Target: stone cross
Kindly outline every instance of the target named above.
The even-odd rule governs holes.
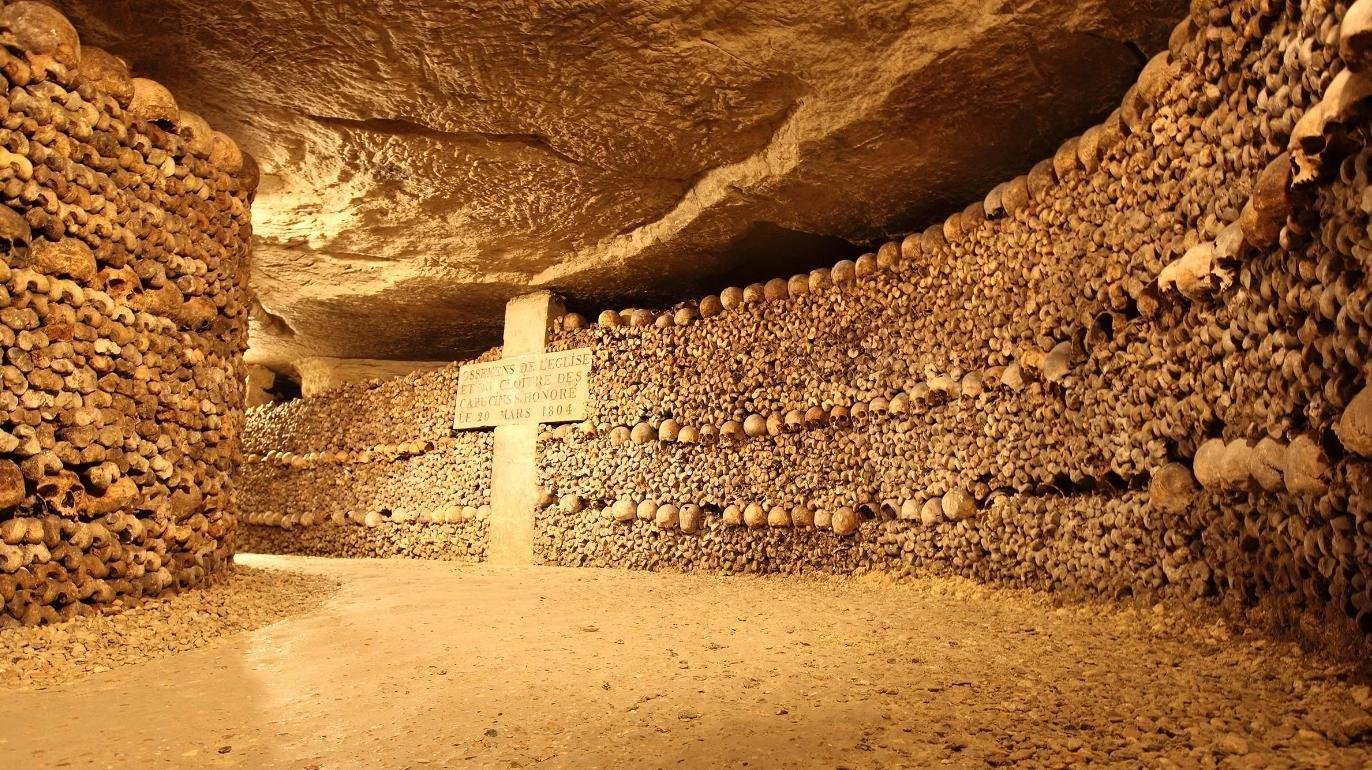
[[[487,562],[498,565],[528,565],[533,563],[534,512],[537,502],[538,489],[536,446],[541,425],[536,422],[495,426],[491,482],[491,512],[488,531]],[[502,357],[545,352],[551,326],[564,314],[563,301],[550,292],[542,291],[510,299],[506,307]]]

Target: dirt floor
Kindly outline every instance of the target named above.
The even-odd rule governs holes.
[[[503,570],[443,563],[246,556],[239,562],[315,574],[341,585],[292,617],[182,651],[164,651],[62,683],[39,675],[0,688],[0,768],[84,767],[405,768],[428,767],[1079,767],[1372,767],[1372,695],[1338,667],[1298,655],[1289,645],[1233,636],[1221,625],[1191,626],[1166,612],[1087,607],[1056,609],[1034,594],[985,589],[950,579],[893,583],[880,578],[761,578],[541,568]],[[105,633],[63,653],[77,662],[118,638]],[[43,656],[65,643],[50,638]]]

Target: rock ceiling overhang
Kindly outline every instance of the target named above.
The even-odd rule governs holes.
[[[167,84],[182,102],[231,134],[260,159],[264,174],[255,210],[257,240],[254,282],[261,304],[249,359],[284,369],[303,355],[448,360],[498,341],[504,300],[535,287],[559,290],[585,310],[632,303],[668,303],[727,285],[827,264],[969,203],[1108,113],[1186,8],[1179,0],[992,2],[774,0],[754,3],[584,2],[371,2],[364,0],[69,0],[61,3],[87,41],[123,55],[140,72]]]

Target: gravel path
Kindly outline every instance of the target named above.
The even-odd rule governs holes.
[[[169,767],[340,768],[629,766],[868,767],[1367,767],[1372,764],[1372,694],[1338,667],[1300,655],[1288,645],[1231,635],[1223,625],[1193,626],[1164,611],[1127,611],[1103,607],[1053,608],[1040,597],[949,580],[890,582],[880,578],[732,577],[552,568],[509,570],[435,562],[241,557],[252,565],[286,567],[342,583],[337,593],[315,610],[192,650],[98,673],[42,692],[0,692],[0,767]]]

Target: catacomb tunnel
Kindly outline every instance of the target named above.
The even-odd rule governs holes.
[[[0,767],[54,767],[1369,767],[1372,748],[1372,0],[1108,0],[1007,3],[591,0],[549,3],[478,2],[5,0],[0,8],[0,611]]]

